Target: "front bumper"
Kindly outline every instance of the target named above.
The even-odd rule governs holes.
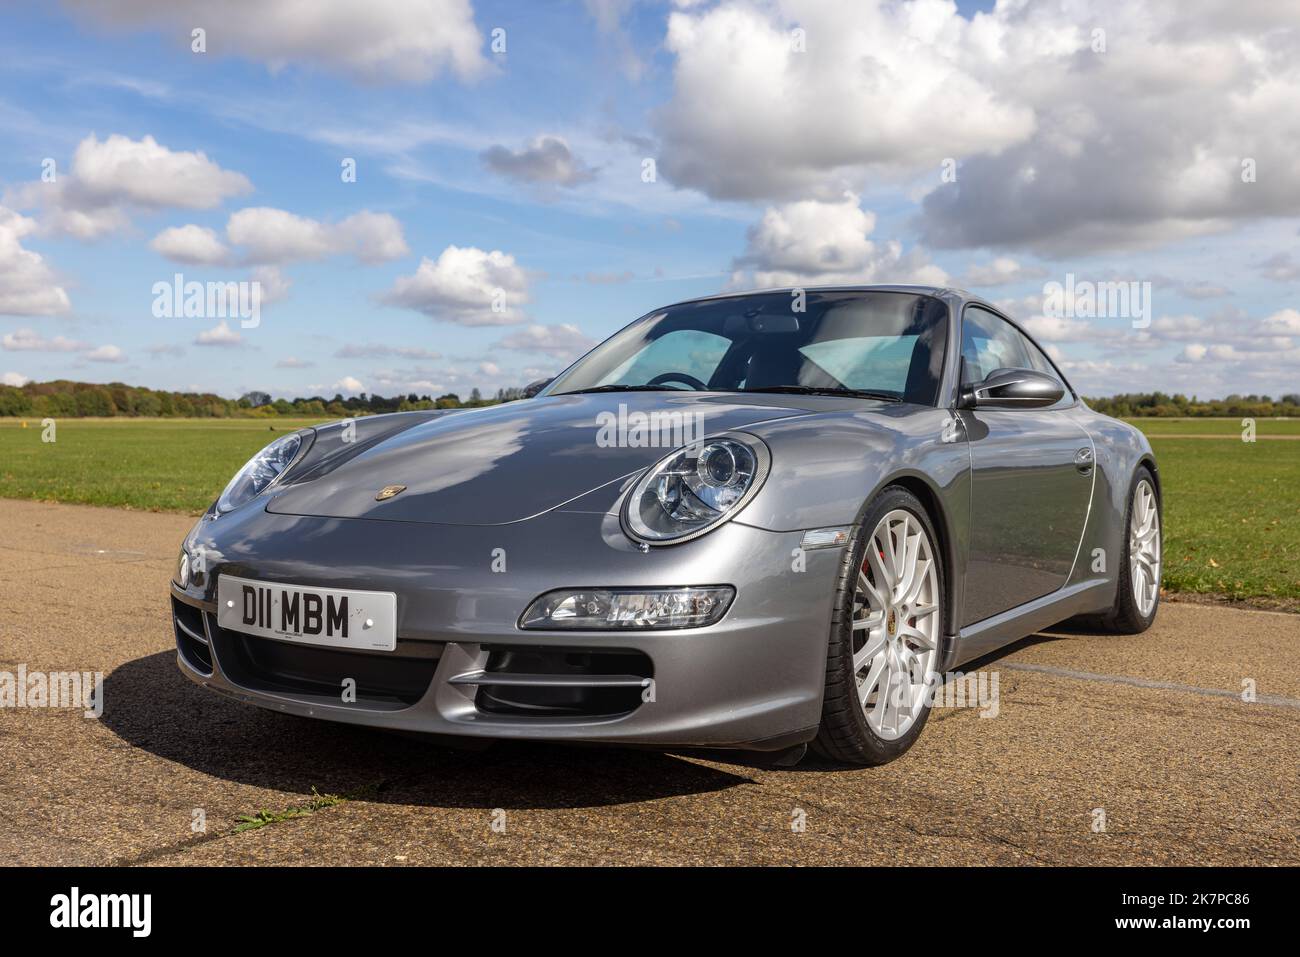
[[[455,526],[281,515],[246,509],[199,523],[185,543],[205,567],[185,589],[171,585],[180,670],[193,681],[239,700],[286,713],[356,724],[444,735],[776,750],[812,739],[819,724],[834,577],[841,555],[839,548],[810,551],[796,558],[801,532],[775,533],[732,522],[691,543],[641,553],[620,531],[616,514],[556,511],[527,521],[499,526]],[[224,573],[274,582],[393,591],[398,595],[398,647],[394,652],[320,651],[294,643],[256,639],[216,627],[216,580]],[[561,632],[518,629],[519,615],[538,594],[566,587],[647,587],[731,584],[737,593],[723,620],[707,628],[658,631]],[[339,676],[355,678],[355,701],[343,701]]]

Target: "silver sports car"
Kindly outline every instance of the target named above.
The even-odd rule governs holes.
[[[185,540],[171,591],[179,667],[193,681],[235,699],[290,714],[440,735],[750,749],[790,764],[810,746],[834,761],[872,765],[898,757],[917,738],[948,677],[961,665],[1063,619],[1088,615],[1099,627],[1132,633],[1149,627],[1158,609],[1161,566],[1161,499],[1158,466],[1141,431],[1087,409],[1049,356],[995,306],[956,289],[875,285],[725,295],[678,303],[639,318],[521,400],[481,408],[382,415],[301,430],[272,442],[241,469]]]

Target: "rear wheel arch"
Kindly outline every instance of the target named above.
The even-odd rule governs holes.
[[[1155,493],[1158,501],[1163,505],[1163,495],[1159,470],[1152,454],[1148,453],[1143,455],[1135,465],[1132,474],[1136,474],[1137,470],[1144,466],[1148,469],[1151,474],[1153,480]],[[1130,485],[1134,475],[1129,475]]]

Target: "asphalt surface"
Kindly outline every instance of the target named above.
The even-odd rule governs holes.
[[[996,718],[971,708],[937,710],[914,750],[886,767],[848,771],[809,761],[794,770],[766,768],[740,757],[515,744],[469,751],[240,706],[196,687],[176,672],[165,587],[190,518],[179,516],[0,500],[0,672],[101,671],[104,675],[104,715],[90,720],[74,709],[0,707],[0,861],[22,864],[768,864],[1300,864],[1300,616],[1165,602],[1154,629],[1140,636],[1049,633],[1032,637],[980,665],[1000,682]],[[345,798],[300,816],[237,832],[240,816],[310,807],[314,793]],[[1239,700],[1246,679],[1255,682],[1256,702]],[[195,810],[202,810],[206,830],[194,830]]]

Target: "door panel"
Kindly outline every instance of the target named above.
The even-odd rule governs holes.
[[[1086,520],[1094,479],[1090,456],[1086,463],[1076,459],[1082,449],[1092,452],[1091,439],[1066,414],[1055,410],[966,410],[959,413],[965,424],[972,462],[971,534],[962,625],[971,624],[1057,590],[1065,583],[1071,571]]]

